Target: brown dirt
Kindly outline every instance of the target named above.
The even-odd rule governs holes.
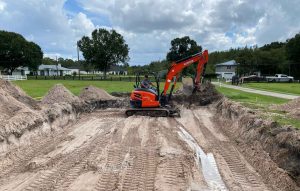
[[[51,89],[49,91],[46,96],[44,96],[41,102],[43,104],[47,104],[62,103],[64,102],[72,104],[72,103],[76,103],[80,102],[80,100],[77,96],[73,95],[70,91],[61,84],[57,84]]]
[[[84,88],[81,93],[79,97],[82,99],[86,101],[96,101],[103,100],[101,101],[112,100],[116,100],[116,98],[105,91],[105,90],[97,88],[93,86],[89,86],[85,88]]]
[[[247,158],[249,163],[264,177],[264,181],[268,182],[284,190],[299,190],[300,182],[300,154],[299,156],[300,148],[300,132],[293,128],[287,127],[283,127],[272,121],[266,121],[257,116],[254,112],[236,103],[224,99],[215,105],[217,114],[215,118],[216,123],[219,123],[222,130],[229,138],[236,142],[241,153]]]
[[[6,81],[0,80],[0,152],[8,149],[7,142],[15,142],[15,139],[12,137],[21,137],[24,132],[29,128],[33,128],[34,127],[42,122],[42,118],[39,114],[35,109],[41,110],[38,105],[37,102],[28,96],[21,90],[17,87],[11,83]]]
[[[24,104],[30,108],[33,109],[40,109],[38,105],[37,101],[36,101],[29,96],[22,90],[17,86],[7,81],[5,81],[0,79],[0,90],[2,93],[6,92],[4,93],[8,94],[18,101]],[[4,99],[3,96],[2,99]]]
[[[0,190],[238,190],[298,190],[299,176],[299,132],[289,128],[282,128],[275,124],[258,118],[255,113],[239,105],[224,99],[217,93],[211,84],[205,84],[195,98],[188,97],[189,102],[185,102],[183,96],[175,100],[189,106],[213,103],[206,107],[190,107],[191,109],[181,108],[181,118],[156,118],[137,116],[125,118],[124,111],[120,107],[129,100],[102,100],[91,96],[92,101],[80,102],[69,93],[64,91],[64,87],[57,87],[47,95],[61,92],[63,96],[49,96],[50,103],[38,110],[31,109],[32,113],[17,115],[10,111],[11,119],[9,125],[0,128]],[[3,99],[17,100],[6,90],[0,90]],[[16,101],[18,107],[30,110],[29,106],[22,102]],[[92,113],[83,113],[87,107],[92,107]],[[98,108],[106,108],[115,107],[116,109],[108,109],[94,110]],[[51,102],[56,98],[59,103]]]
[[[288,113],[291,117],[298,119],[300,119],[300,98],[295,98],[297,99],[292,100],[285,104],[272,106],[271,109],[274,109],[284,111]]]
[[[182,92],[189,88],[187,87],[179,89],[174,95],[173,94],[172,100],[176,102],[178,104],[183,104],[187,106],[204,106],[212,103],[219,100],[223,97],[220,93],[218,93],[214,86],[209,82],[208,82],[201,84],[200,90],[191,95],[187,94],[187,95]]]

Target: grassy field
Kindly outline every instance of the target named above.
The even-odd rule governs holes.
[[[96,87],[101,88],[105,90],[110,93],[113,92],[131,92],[133,89],[134,82],[112,81],[94,81],[64,80],[28,80],[24,81],[14,81],[15,85],[16,84],[24,90],[27,94],[36,99],[41,99],[48,91],[48,90],[56,84],[62,84],[74,94],[79,95],[82,89],[87,86],[92,85]],[[160,86],[162,90],[162,88],[164,84],[162,82]],[[177,89],[180,85],[180,82],[177,86]]]
[[[261,111],[263,119],[264,118],[268,118],[273,120],[277,122],[282,125],[291,125],[295,127],[300,129],[300,120],[294,119],[290,117],[287,116],[285,112],[280,111],[276,110],[272,110],[268,107],[274,104],[283,104],[288,102],[289,100],[285,99],[268,96],[251,93],[241,91],[223,87],[216,86],[217,90],[228,98],[235,101],[239,102],[243,105],[247,107]]]
[[[254,88],[252,89],[266,90],[275,92],[291,94],[300,95],[300,83],[245,83],[241,86],[243,87]]]
[[[217,90],[223,94],[227,97],[233,100],[255,107],[265,108],[271,105],[272,104],[282,104],[288,102],[288,100],[286,99],[279,98],[268,96],[252,93],[245,92],[238,90],[222,87],[216,86]]]

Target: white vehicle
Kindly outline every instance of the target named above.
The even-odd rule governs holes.
[[[267,76],[266,78],[267,82],[292,82],[294,81],[294,77],[285,75],[286,74],[277,74],[274,76]]]

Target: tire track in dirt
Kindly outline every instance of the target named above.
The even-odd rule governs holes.
[[[49,168],[49,163],[52,164],[52,169],[44,171],[40,171],[35,179],[27,186],[26,190],[43,190],[45,189],[50,190],[57,189],[61,187],[61,190],[66,190],[69,185],[79,176],[87,165],[88,162],[91,161],[100,154],[102,149],[104,145],[108,143],[108,138],[105,137],[111,130],[111,128],[106,128],[119,122],[108,122],[105,118],[101,120],[106,122],[102,125],[104,130],[96,134],[91,138],[92,140],[85,143],[71,152],[66,154],[60,154],[56,155],[48,161],[42,166]],[[49,148],[50,147],[58,143],[55,142],[49,143],[48,141]],[[47,154],[50,153],[53,149],[43,153]],[[89,121],[84,119],[85,123]],[[63,134],[66,136],[66,133]]]
[[[198,110],[193,112],[194,118],[200,128],[200,129],[205,136],[209,143],[209,146],[212,151],[217,153],[222,156],[228,168],[229,168],[235,183],[239,188],[239,190],[269,190],[263,182],[261,177],[256,173],[250,170],[247,166],[246,161],[242,159],[240,154],[230,141],[225,141],[218,136],[216,136],[216,133],[221,133],[214,127],[206,127],[202,121],[206,120],[210,120],[211,114],[205,109]],[[211,131],[210,128],[215,128],[214,131]],[[219,167],[222,174],[222,166]],[[227,185],[230,187],[233,185]]]
[[[194,158],[194,153],[189,147],[186,142],[179,138],[178,132],[179,130],[175,124],[174,119],[162,118],[158,120],[158,124],[160,133],[159,135],[160,139],[160,156],[161,156],[158,167],[158,171],[156,177],[156,189],[159,190],[207,190],[207,185],[203,177],[203,176],[199,170]]]
[[[97,155],[101,153],[101,149],[96,148],[101,148],[108,143],[108,139],[105,139],[105,137],[101,136],[102,132],[95,134],[92,141],[76,149],[70,153],[66,154],[66,156],[51,170],[44,173],[37,179],[28,186],[25,190],[46,190],[44,189],[51,190],[57,189],[59,188],[63,190],[68,188],[72,181],[73,181],[79,176],[83,169],[83,167],[87,165],[89,158],[93,158]],[[96,149],[96,152],[93,153],[91,152]],[[108,124],[106,125],[113,125],[113,123]]]

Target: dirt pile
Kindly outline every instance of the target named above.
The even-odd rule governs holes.
[[[12,104],[12,105],[16,103],[16,101],[17,101],[21,103],[26,105],[28,107],[32,109],[40,109],[38,105],[38,102],[33,99],[29,96],[22,90],[17,86],[7,81],[1,80],[0,81],[0,90],[2,94],[2,100],[3,98],[3,94],[9,95],[10,96],[16,100]]]
[[[77,96],[73,95],[70,91],[61,84],[57,84],[51,89],[49,91],[47,95],[43,97],[42,101],[42,104],[50,104],[59,103],[63,103],[63,102],[71,104],[74,103],[79,103],[80,101],[80,100]]]
[[[205,83],[203,83],[198,91],[191,95],[186,95],[183,91],[184,89],[179,90],[174,94],[172,100],[180,104],[188,105],[189,106],[193,105],[198,106],[204,106],[212,103],[219,100],[223,97],[220,93],[218,93],[214,86],[211,83],[207,82]],[[185,87],[185,89],[188,89],[188,87]]]
[[[284,188],[284,190],[296,190],[295,182],[300,187],[300,132],[295,129],[288,127],[283,127],[272,121],[267,121],[262,119],[252,111],[234,102],[224,99],[213,106],[216,110],[215,121],[219,121],[221,129],[239,145],[240,150],[248,160],[258,171],[261,175],[267,175],[268,179],[266,181],[279,187]]]
[[[287,112],[290,116],[295,118],[300,119],[300,98],[296,98],[298,99],[295,99],[285,104],[273,106],[270,108],[280,110]]]
[[[7,148],[4,146],[8,142],[13,142],[14,140],[12,136],[19,137],[28,129],[35,127],[37,125],[42,123],[43,119],[39,113],[40,109],[36,101],[31,98],[24,92],[11,83],[7,81],[0,80],[0,151]]]
[[[104,90],[99,88],[97,88],[93,86],[89,86],[85,88],[84,88],[81,93],[79,97],[82,99],[86,101],[96,101],[103,100],[101,101],[110,100],[115,100],[116,98],[108,93]]]

